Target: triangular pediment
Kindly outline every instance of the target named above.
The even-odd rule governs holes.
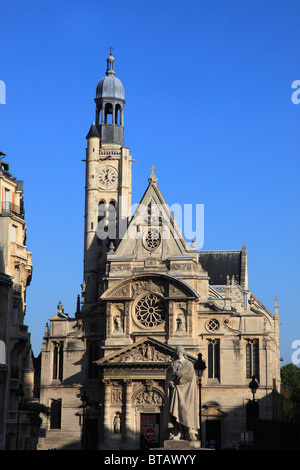
[[[165,365],[169,364],[175,357],[175,349],[155,339],[156,338],[147,337],[136,342],[131,345],[121,349],[97,361],[96,364],[107,367],[116,365],[121,366],[135,365],[137,364],[141,365],[149,363],[153,364],[154,363]]]
[[[146,256],[157,256],[161,257],[178,256],[182,255],[186,256],[192,252],[189,247],[172,213],[156,183],[150,180],[149,184],[129,224],[128,228],[121,241],[115,253],[117,257],[129,257],[134,258]],[[178,211],[182,208],[176,206],[171,208]]]

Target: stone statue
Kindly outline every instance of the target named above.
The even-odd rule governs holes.
[[[114,417],[113,423],[114,429],[114,433],[117,434],[121,433],[121,420],[120,413],[116,413],[116,415]]]
[[[191,361],[188,359],[184,349],[181,345],[176,348],[176,359],[171,363],[167,372],[166,383],[168,388],[166,391],[166,404],[168,421],[166,425],[170,433],[169,439],[174,440],[184,439],[191,441],[197,441],[196,437],[199,426],[199,412],[196,377],[194,367]]]
[[[114,331],[115,333],[119,333],[123,332],[122,323],[120,315],[116,315],[113,320],[114,322]]]

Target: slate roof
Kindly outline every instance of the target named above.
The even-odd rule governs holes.
[[[210,278],[209,285],[226,285],[227,274],[231,280],[234,275],[235,281],[240,284],[241,278],[241,261],[242,253],[239,249],[239,251],[199,251],[199,261],[203,269],[208,272]]]
[[[96,137],[100,138],[97,128],[97,127],[94,122],[93,122],[87,135],[86,138],[87,139],[94,137]]]

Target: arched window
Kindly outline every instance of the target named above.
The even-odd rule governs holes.
[[[96,125],[102,124],[102,106],[100,105],[96,107]]]
[[[220,345],[219,340],[210,340],[208,344],[208,378],[215,378],[220,379]]]
[[[115,115],[115,124],[117,125],[121,125],[121,107],[118,103],[116,106]]]
[[[105,213],[107,209],[106,201],[102,200],[99,202],[98,209],[98,223],[105,217]]]
[[[255,340],[249,340],[246,345],[246,378],[250,378],[254,375],[256,379],[260,380],[259,379],[259,342],[256,338]]]
[[[62,380],[63,378],[63,342],[59,343],[61,344],[55,344],[53,350],[53,379],[57,379]]]
[[[107,103],[105,106],[105,124],[112,124],[113,122],[112,123],[113,108],[111,103]]]

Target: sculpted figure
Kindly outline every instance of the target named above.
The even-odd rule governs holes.
[[[176,358],[171,364],[167,372],[167,384],[168,388],[167,392],[168,420],[167,426],[170,432],[170,439],[177,440],[181,438],[188,440],[197,440],[196,434],[199,427],[199,414],[197,388],[195,372],[193,364],[188,359],[184,349],[181,345],[176,348]]]
[[[116,414],[113,421],[114,428],[114,432],[115,434],[119,434],[121,431],[121,418],[119,413],[116,413]]]

